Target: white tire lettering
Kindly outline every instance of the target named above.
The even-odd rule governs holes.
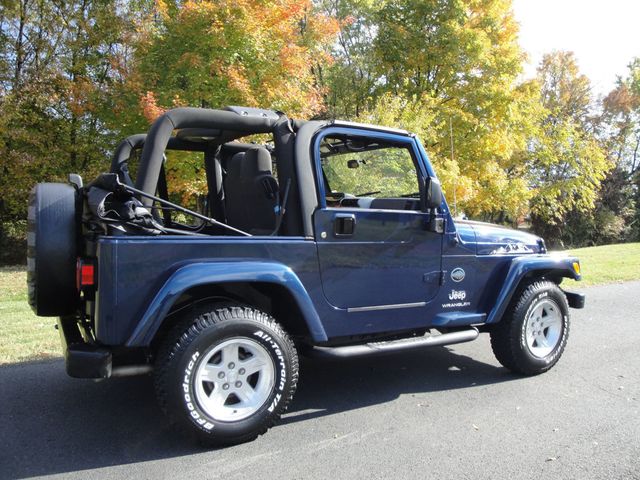
[[[212,429],[214,425],[202,418],[192,400],[190,393],[190,385],[192,373],[200,354],[197,350],[192,356],[184,372],[183,382],[182,386],[183,392],[183,397],[185,404],[190,416],[195,420],[197,424],[208,430]]]

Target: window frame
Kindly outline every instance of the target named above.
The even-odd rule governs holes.
[[[429,176],[435,176],[428,171],[421,150],[418,146],[414,136],[407,136],[379,131],[360,128],[336,127],[330,127],[323,130],[315,137],[313,145],[313,158],[316,175],[317,200],[319,208],[324,209],[328,208],[326,201],[326,192],[324,181],[320,151],[320,146],[323,139],[328,136],[337,135],[347,135],[357,137],[362,137],[385,141],[399,145],[399,148],[407,148],[410,154],[416,168],[416,173],[418,182],[417,186],[422,195],[420,184]]]

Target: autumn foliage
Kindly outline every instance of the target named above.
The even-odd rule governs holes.
[[[132,87],[138,90],[145,116],[150,120],[158,113],[160,106],[169,107],[179,104],[198,106],[244,105],[253,107],[266,106],[302,118],[314,117],[325,110],[323,98],[327,88],[319,86],[315,80],[311,66],[317,63],[328,63],[332,60],[326,48],[333,42],[339,28],[338,20],[314,11],[312,1],[284,0],[272,2],[243,0],[221,1],[190,1],[171,4],[163,0],[157,0],[159,14],[154,28],[143,40],[137,53],[138,63],[132,74],[137,81]]]
[[[9,0],[2,2],[0,13],[0,190],[1,240],[24,229],[28,191],[35,182],[64,180],[69,172],[81,173],[88,179],[108,167],[111,152],[122,137],[146,131],[150,123],[167,109],[178,106],[217,107],[244,105],[282,110],[294,118],[341,118],[407,128],[421,136],[454,211],[479,219],[518,225],[525,220],[552,242],[580,245],[640,238],[640,59],[633,60],[613,91],[602,100],[592,97],[588,78],[581,74],[570,52],[550,52],[541,64],[536,79],[522,80],[521,73],[525,54],[518,45],[518,26],[512,13],[512,0],[198,0],[68,0]],[[178,199],[196,197],[207,188],[200,161],[189,154],[169,157],[167,172]]]

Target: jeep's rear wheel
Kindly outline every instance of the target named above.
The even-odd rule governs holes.
[[[156,368],[156,389],[160,405],[174,421],[206,443],[212,445],[229,445],[251,440],[263,433],[275,423],[286,408],[295,391],[298,375],[298,359],[293,343],[277,323],[265,313],[247,307],[209,304],[201,306],[183,319],[171,333],[159,351]]]
[[[555,365],[563,353],[569,335],[569,314],[567,301],[565,295],[555,283],[548,281],[534,281],[521,287],[511,303],[501,322],[495,325],[490,332],[492,349],[499,362],[511,371],[527,375],[533,375],[545,372]]]

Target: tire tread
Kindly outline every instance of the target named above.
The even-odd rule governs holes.
[[[546,372],[553,367],[562,354],[568,338],[570,325],[567,313],[567,319],[563,336],[560,340],[559,352],[553,362],[541,367],[532,365],[521,352],[519,331],[520,323],[524,321],[520,316],[525,314],[528,305],[532,298],[542,291],[549,290],[559,294],[561,301],[561,309],[568,313],[568,305],[564,294],[557,284],[551,281],[539,278],[524,282],[519,287],[501,321],[494,325],[490,333],[490,341],[493,352],[499,363],[513,372],[524,375],[535,375]]]
[[[299,360],[294,344],[288,335],[275,319],[266,313],[248,306],[223,304],[218,306],[198,309],[199,315],[188,314],[172,328],[158,350],[156,361],[154,384],[159,405],[173,424],[180,424],[179,419],[169,407],[168,392],[168,381],[171,369],[175,363],[174,359],[182,355],[194,339],[206,329],[217,324],[239,320],[250,320],[269,328],[277,334],[286,346],[291,365],[289,388],[283,395],[283,399],[274,413],[266,417],[260,426],[248,434],[232,439],[218,439],[203,431],[199,432],[198,437],[201,443],[211,446],[230,445],[252,440],[263,434],[270,428],[277,423],[283,413],[285,413],[295,393],[299,377]]]

